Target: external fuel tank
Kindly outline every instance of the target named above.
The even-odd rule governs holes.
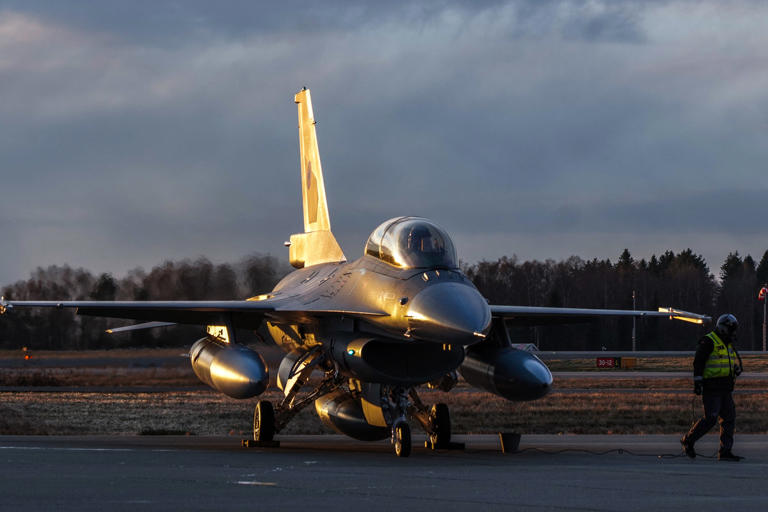
[[[190,359],[193,370],[200,380],[215,389],[233,398],[240,399],[250,398],[263,393],[269,382],[269,377],[267,365],[260,354],[242,345],[227,343],[207,337],[195,341],[190,351]]]

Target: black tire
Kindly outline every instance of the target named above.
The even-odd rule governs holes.
[[[398,457],[407,457],[410,455],[412,446],[410,425],[404,421],[399,421],[393,425],[393,433],[395,453]]]
[[[431,433],[429,437],[432,444],[435,448],[446,447],[450,444],[451,438],[451,426],[450,415],[448,407],[445,403],[439,403],[432,406],[429,416],[429,421]]]
[[[258,442],[272,442],[275,432],[275,416],[274,409],[270,401],[262,400],[257,403],[254,414],[254,422],[253,426],[254,430],[254,440]]]

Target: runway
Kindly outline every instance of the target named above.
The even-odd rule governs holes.
[[[631,380],[650,379],[650,380],[683,378],[688,379],[693,382],[692,371],[681,372],[675,371],[647,371],[607,370],[593,370],[591,371],[558,371],[552,372],[555,379],[561,378],[578,379],[598,379]],[[760,372],[744,372],[738,378],[739,381],[744,380],[763,380],[768,379],[768,373]]]
[[[627,510],[767,510],[768,498],[764,482],[768,463],[768,439],[762,435],[738,435],[735,451],[749,457],[741,463],[720,463],[712,459],[658,458],[662,454],[678,454],[677,436],[523,436],[519,454],[501,454],[497,435],[455,436],[467,444],[464,451],[430,451],[419,446],[407,460],[394,457],[387,442],[365,443],[338,436],[281,436],[281,448],[241,448],[236,437],[152,436],[99,437],[0,436],[0,510],[171,510],[277,510],[336,509],[344,511],[409,510],[463,510],[480,507],[484,510]],[[716,450],[716,438],[708,435],[697,447],[701,454],[712,455]]]
[[[593,359],[599,357],[634,357],[639,359],[648,358],[666,358],[693,357],[695,354],[695,350],[683,351],[659,350],[651,351],[612,351],[538,351],[533,353],[542,360],[562,360],[585,359]],[[741,356],[759,356],[767,354],[761,351],[739,350]]]

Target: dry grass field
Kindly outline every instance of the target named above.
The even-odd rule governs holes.
[[[240,401],[228,398],[200,384],[178,348],[158,351],[103,351],[79,354],[69,353],[35,354],[34,358],[79,363],[73,367],[0,367],[0,434],[172,434],[249,436],[256,399]],[[420,393],[425,403],[445,402],[450,406],[454,433],[492,433],[500,431],[517,431],[525,434],[542,433],[682,433],[701,412],[700,400],[691,393],[691,379],[672,376],[668,378],[611,378],[622,370],[607,370],[603,377],[556,379],[554,392],[535,402],[511,403],[497,396],[473,389],[463,383],[449,393],[424,389]],[[767,378],[744,380],[737,384],[737,431],[744,433],[768,433],[768,382]],[[320,423],[311,406],[297,416],[284,433],[329,433]],[[641,359],[638,366],[659,371],[688,371],[691,358],[668,359]],[[768,358],[756,356],[744,361],[749,372],[759,372],[768,367]],[[553,369],[574,371],[573,361],[547,361]],[[282,397],[278,390],[272,389],[261,397],[277,402]],[[0,361],[15,361],[20,353],[0,353]],[[272,365],[277,353],[266,356]],[[146,358],[136,367],[135,362],[139,357]]]
[[[121,367],[89,367],[67,368],[22,368],[0,369],[0,386],[17,387],[29,387],[31,391],[36,387],[107,387],[111,388],[145,386],[184,387],[192,387],[205,386],[197,379],[188,363],[183,366],[153,367],[149,368]]]

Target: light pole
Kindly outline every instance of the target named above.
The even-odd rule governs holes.
[[[762,328],[762,349],[764,353],[766,350],[766,344],[768,316],[768,282],[759,290],[758,299],[763,302],[763,310],[764,316]]]
[[[635,352],[636,350],[636,318],[637,317],[633,316],[632,339],[632,351]],[[632,291],[633,307],[633,311],[637,310],[636,309],[636,294],[635,290]],[[765,325],[764,330],[765,332]]]

